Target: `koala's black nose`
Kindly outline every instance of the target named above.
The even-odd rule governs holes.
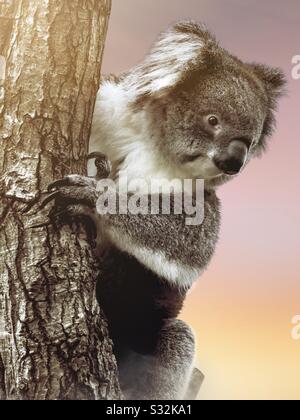
[[[243,167],[246,162],[248,154],[249,147],[248,146],[243,139],[233,139],[229,144],[226,151],[220,154],[215,156],[214,163],[224,174],[229,175],[235,175],[239,173]]]
[[[232,157],[229,158],[224,160],[220,160],[216,159],[214,163],[224,174],[229,175],[235,175],[239,173],[242,168],[244,164],[244,160],[242,160]]]

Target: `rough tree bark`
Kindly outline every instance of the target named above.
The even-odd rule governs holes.
[[[95,97],[98,88],[103,47],[112,0],[0,0],[0,143],[0,377],[0,399],[117,399],[121,397],[118,382],[116,365],[105,321],[95,300],[94,291],[97,269],[84,229],[77,227],[65,227],[58,232],[51,227],[32,230],[29,225],[42,218],[24,215],[20,212],[30,200],[39,198],[49,182],[71,173],[85,174],[86,168],[86,156]]]

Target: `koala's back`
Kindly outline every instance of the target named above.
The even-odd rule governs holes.
[[[101,272],[97,287],[97,297],[108,321],[111,337],[116,347],[116,353],[124,348],[129,348],[141,354],[146,354],[154,350],[158,334],[166,320],[176,318],[182,308],[186,292],[170,284],[142,265],[133,257],[120,251],[112,246],[101,259]]]

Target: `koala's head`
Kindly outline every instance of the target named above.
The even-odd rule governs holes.
[[[257,156],[265,149],[266,139],[272,132],[275,123],[274,112],[277,100],[282,92],[285,82],[284,75],[280,70],[261,65],[244,63],[220,47],[213,36],[201,25],[189,21],[178,24],[163,34],[143,63],[137,67],[127,80],[128,85],[134,94],[132,102],[135,109],[146,111],[150,117],[156,147],[169,164],[175,165],[185,175],[209,180],[212,185],[220,184],[238,174],[245,166],[252,156]]]

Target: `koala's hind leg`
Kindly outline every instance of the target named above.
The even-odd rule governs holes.
[[[131,400],[174,400],[183,399],[187,390],[193,370],[195,350],[195,340],[194,335],[189,326],[179,320],[168,320],[160,331],[155,349],[152,353],[147,355],[138,353],[131,351],[119,363],[121,386],[126,399]]]

